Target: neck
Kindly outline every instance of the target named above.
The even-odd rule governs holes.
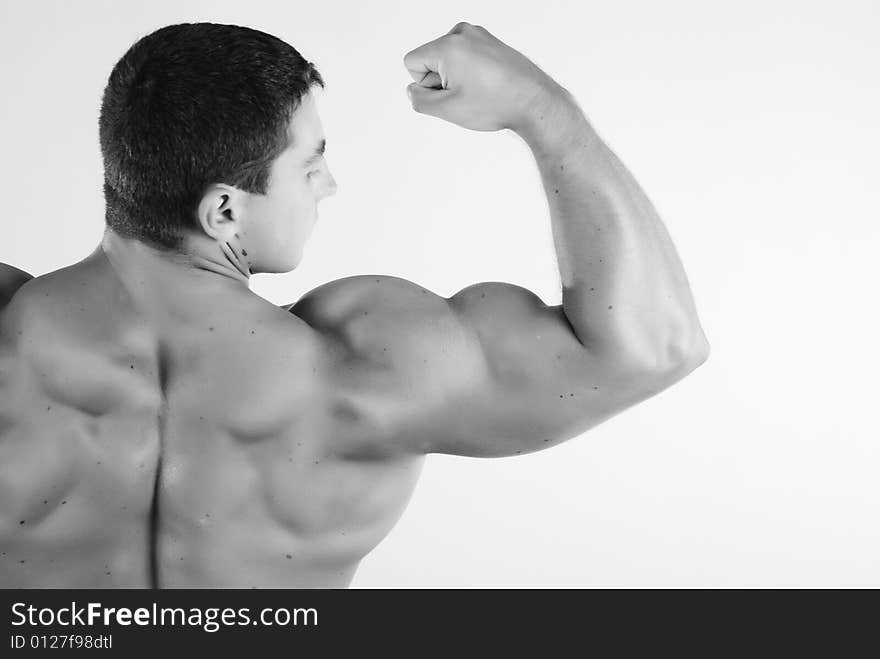
[[[147,290],[174,297],[186,296],[191,292],[201,295],[249,289],[249,277],[227,258],[217,243],[207,238],[193,237],[187,241],[185,254],[160,250],[137,240],[126,238],[107,228],[98,249],[107,259],[115,272],[130,291]]]

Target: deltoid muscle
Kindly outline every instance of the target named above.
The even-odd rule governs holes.
[[[17,268],[6,264],[0,263],[0,309],[6,306],[18,289],[25,283],[33,277],[31,275]]]

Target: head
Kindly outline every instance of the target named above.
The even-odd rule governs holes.
[[[316,219],[318,201],[335,192],[336,185],[322,153],[325,136],[317,110],[314,90],[325,85],[316,68],[287,43],[260,31],[238,26],[201,23],[166,26],[138,40],[114,67],[103,96],[99,125],[105,177],[106,226],[126,238],[136,239],[160,250],[183,254],[219,250],[220,243],[232,243],[246,256],[251,272],[286,272],[295,268]]]

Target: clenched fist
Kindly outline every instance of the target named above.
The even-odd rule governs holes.
[[[481,131],[495,131],[508,128],[517,131],[546,103],[547,97],[561,88],[545,73],[521,53],[505,44],[482,27],[460,22],[448,33],[407,53],[403,62],[415,82],[406,87],[414,110],[437,117],[469,129]]]

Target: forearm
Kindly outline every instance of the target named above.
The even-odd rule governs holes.
[[[701,360],[708,354],[708,343],[700,325],[687,277],[670,237],[657,212],[629,171],[597,135],[572,96],[554,83],[529,121],[515,129],[531,148],[537,162],[548,201],[562,285],[564,312],[582,343],[598,353],[644,368],[679,369],[683,364]]]

